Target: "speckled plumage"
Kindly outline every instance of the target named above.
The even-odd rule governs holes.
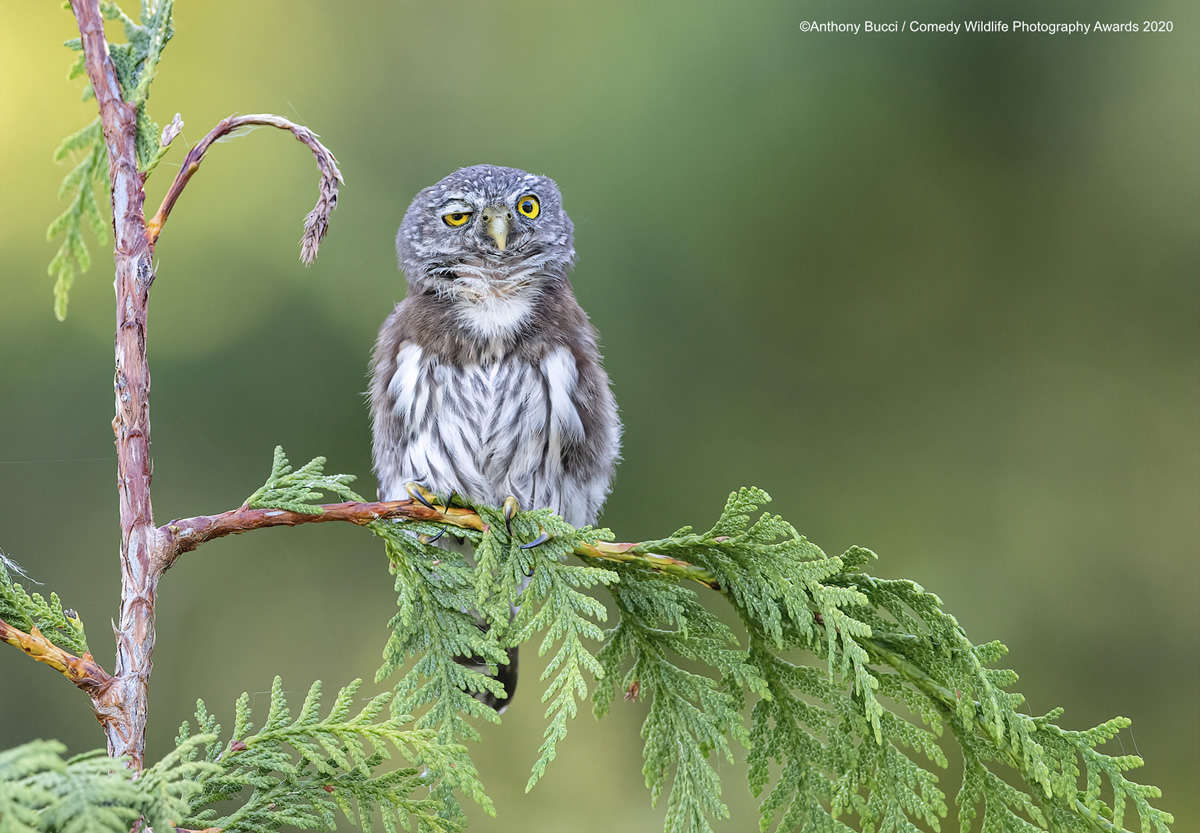
[[[574,262],[573,229],[554,181],[515,169],[483,165],[461,169],[415,196],[397,235],[397,251],[410,291],[382,325],[372,361],[371,405],[374,461],[381,500],[406,498],[405,484],[412,480],[442,494],[452,491],[496,507],[513,495],[524,509],[549,507],[575,526],[594,523],[609,489],[619,450],[620,423],[597,345],[595,331],[575,299],[567,274]],[[517,204],[532,194],[540,206],[531,218]],[[504,680],[510,694],[515,683],[515,654]],[[455,228],[444,217],[469,218]]]

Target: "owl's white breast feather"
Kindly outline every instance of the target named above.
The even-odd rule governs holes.
[[[541,369],[547,381],[551,411],[551,440],[560,440],[559,434],[576,441],[583,440],[584,431],[581,419],[572,399],[578,380],[578,370],[576,361],[572,353],[566,347],[559,347],[552,351],[542,360]]]
[[[460,301],[458,308],[460,319],[464,325],[483,340],[490,342],[505,338],[522,325],[533,311],[535,293],[529,291],[509,293],[488,293],[472,299]]]
[[[402,345],[396,357],[396,368],[388,384],[388,393],[391,398],[393,411],[410,425],[416,420],[418,410],[423,411],[428,398],[428,387],[417,384],[422,370],[423,351],[417,345],[410,342]],[[419,404],[416,399],[424,392],[425,404]]]
[[[523,325],[532,312],[539,295],[537,275],[545,260],[544,256],[536,255],[527,258],[516,265],[501,266],[488,260],[466,260],[456,265],[454,271],[456,279],[444,289],[454,300],[457,317],[473,334],[488,342],[495,342],[507,338]]]

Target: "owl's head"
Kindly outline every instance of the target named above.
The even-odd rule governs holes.
[[[434,291],[438,296],[471,299],[517,294],[565,276],[574,262],[573,225],[563,209],[560,191],[551,179],[513,168],[479,165],[458,170],[417,194],[405,215],[397,236],[397,253],[411,289],[418,292]]]

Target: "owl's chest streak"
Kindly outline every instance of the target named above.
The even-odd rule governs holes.
[[[568,438],[563,427],[580,423],[570,399],[575,382],[573,373],[555,371],[557,360],[548,359],[537,365],[516,356],[459,366],[425,354],[411,344],[401,350],[389,388],[407,440],[402,466],[410,477],[441,491],[453,489],[495,506],[512,494],[527,505],[551,505],[557,497],[551,487],[561,476],[561,449]]]
[[[543,443],[547,420],[544,381],[531,365],[517,360],[501,360],[458,368],[440,365],[434,369],[434,418],[444,420],[445,443],[452,453],[454,465],[460,469],[476,469],[486,480],[495,481],[504,477],[515,467],[524,468],[537,462],[533,459],[518,459],[518,454],[529,458]]]

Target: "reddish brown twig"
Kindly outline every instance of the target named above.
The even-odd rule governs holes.
[[[312,150],[321,174],[317,204],[304,220],[304,232],[301,242],[301,260],[307,265],[315,261],[319,245],[327,231],[330,214],[337,204],[338,185],[343,181],[335,156],[317,139],[317,135],[307,128],[271,114],[253,114],[241,116],[231,116],[222,120],[196,145],[187,154],[158,211],[147,223],[149,242],[152,248],[173,207],[213,143],[241,128],[252,126],[270,126],[290,131],[297,140],[305,144]]]
[[[300,513],[276,509],[256,509],[245,506],[213,516],[202,516],[170,522],[159,529],[160,552],[159,573],[169,569],[179,556],[213,539],[261,528],[338,521],[364,525],[374,521],[395,518],[449,523],[462,528],[484,530],[487,526],[473,510],[454,507],[445,510],[431,509],[416,501],[410,500],[365,503],[353,502],[322,505],[320,514]]]
[[[354,502],[321,505],[319,514],[300,513],[276,509],[255,509],[245,506],[220,514],[172,521],[158,530],[159,538],[157,570],[160,574],[171,567],[179,556],[213,539],[261,528],[338,521],[364,525],[380,520],[399,518],[449,524],[461,528],[484,531],[489,527],[476,512],[467,508],[451,507],[442,509],[411,500],[366,503]],[[575,554],[582,557],[632,564],[702,584],[714,590],[722,589],[715,578],[703,568],[678,559],[644,550],[639,543],[601,542],[582,544],[575,549]]]
[[[98,696],[111,683],[112,677],[97,663],[89,651],[79,657],[57,646],[42,634],[35,625],[28,634],[0,619],[0,640],[20,649],[34,660],[45,664],[62,674],[75,685],[92,696]]]

